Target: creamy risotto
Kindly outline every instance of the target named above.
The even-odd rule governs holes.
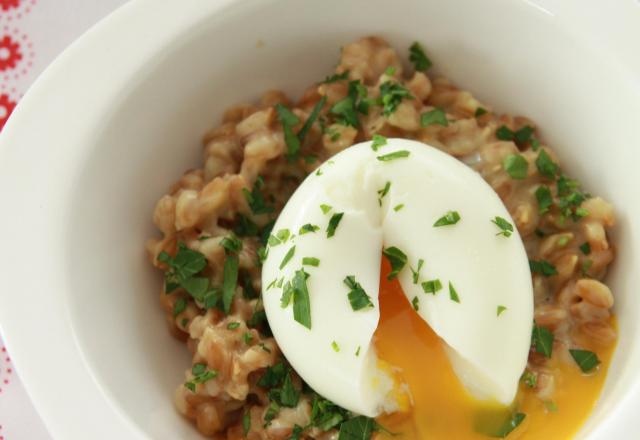
[[[588,415],[599,394],[616,340],[612,292],[602,281],[615,254],[606,233],[616,222],[611,204],[582,190],[581,185],[564,173],[555,154],[538,134],[535,122],[523,117],[495,113],[488,102],[483,104],[442,77],[428,74],[431,62],[418,42],[408,49],[409,70],[396,51],[380,38],[367,37],[343,47],[336,72],[311,85],[297,102],[278,91],[266,91],[258,103],[238,105],[226,111],[222,122],[204,136],[203,167],[187,171],[157,203],[152,219],[163,236],[146,242],[151,262],[166,275],[160,299],[171,333],[184,342],[194,358],[175,394],[176,408],[206,436],[232,439],[365,438],[395,434],[405,438],[444,438],[471,439],[489,436],[530,439],[570,439]],[[301,181],[329,157],[362,140],[382,140],[386,137],[414,139],[441,149],[476,170],[500,196],[524,241],[530,263],[534,289],[535,317],[529,361],[514,406],[495,432],[482,432],[472,415],[464,426],[441,426],[430,422],[423,430],[411,419],[411,409],[372,420],[348,412],[312,391],[286,362],[269,330],[261,300],[261,266],[269,247],[274,221]],[[465,406],[438,340],[423,323],[412,323],[411,308],[395,283],[386,281],[389,265],[384,261],[381,288],[381,322],[375,337],[380,358],[401,369],[430,392],[413,388],[415,411],[433,415],[438,406]],[[407,333],[414,332],[433,351],[402,356],[396,348]],[[406,315],[405,324],[391,323],[391,316]],[[440,379],[427,369],[447,371]]]

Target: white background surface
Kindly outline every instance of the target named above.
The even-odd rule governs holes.
[[[0,0],[0,39],[7,35],[19,44],[20,59],[13,66],[0,70],[0,92],[13,102],[18,101],[35,79],[60,52],[96,22],[127,0]],[[0,335],[0,440],[47,440],[51,438],[33,407],[10,360],[10,355]],[[0,51],[0,61],[6,56]],[[10,347],[12,341],[5,341]]]

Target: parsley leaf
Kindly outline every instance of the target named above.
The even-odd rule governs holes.
[[[537,375],[534,373],[530,371],[525,371],[522,375],[521,379],[527,387],[532,388],[536,387],[537,381]]]
[[[601,363],[596,354],[593,352],[587,350],[575,349],[570,349],[569,351],[572,357],[576,363],[580,368],[583,373],[588,373]]]
[[[316,395],[314,398],[312,403],[311,418],[310,424],[316,427],[322,431],[327,431],[337,426],[348,417],[348,411],[347,411],[328,400]]]
[[[379,206],[382,206],[382,199],[387,195],[389,191],[391,186],[391,183],[392,182],[388,181],[384,184],[386,185],[381,189],[377,191],[378,195],[378,198]]]
[[[372,138],[372,142],[371,147],[374,151],[376,151],[383,146],[387,144],[387,138],[383,136],[378,134],[374,134]]]
[[[253,214],[257,215],[270,213],[274,211],[274,207],[266,205],[264,198],[260,190],[264,185],[264,181],[260,175],[257,179],[251,192],[246,188],[242,189],[243,194]]]
[[[328,84],[336,82],[341,80],[345,80],[348,79],[349,74],[349,70],[339,74],[337,73],[330,76],[328,76],[319,84]]]
[[[317,102],[302,128],[300,130],[297,135],[300,144],[303,144],[307,134],[310,130],[317,119],[320,112],[326,103],[327,97],[322,95],[322,98]]]
[[[333,237],[338,226],[344,214],[344,213],[340,212],[342,213],[337,213],[333,214],[329,221],[326,232],[327,232],[327,238]]]
[[[525,126],[515,132],[509,128],[505,125],[501,125],[496,131],[496,137],[501,140],[509,141],[513,141],[519,144],[522,144],[530,140],[534,130],[531,126]]]
[[[287,370],[284,363],[280,362],[272,366],[267,368],[263,376],[258,380],[257,385],[266,388],[270,388],[278,386],[283,382],[285,377],[287,373]]]
[[[279,267],[280,270],[282,270],[295,254],[296,247],[294,244],[288,251],[285,255]]]
[[[383,249],[383,254],[388,260],[391,266],[392,271],[388,274],[387,279],[391,280],[397,277],[397,276],[407,263],[407,255],[397,247],[392,246],[385,249]]]
[[[435,295],[438,291],[442,289],[442,285],[440,280],[439,279],[435,279],[433,280],[426,281],[421,284],[421,285],[425,293],[430,294],[428,293]]]
[[[272,420],[277,416],[280,410],[280,408],[277,402],[273,401],[271,401],[264,415],[264,420],[265,422],[264,427],[266,427],[270,425]]]
[[[402,203],[397,205],[393,208],[395,212],[397,212],[402,209],[405,205]]]
[[[447,127],[449,124],[445,114],[444,110],[440,108],[436,108],[436,109],[426,112],[422,114],[420,119],[420,123],[422,127],[427,127],[435,124]]]
[[[339,433],[338,440],[370,440],[374,431],[376,430],[377,426],[374,419],[364,416],[357,416],[341,424]]]
[[[301,436],[305,429],[305,428],[295,423],[290,436],[287,440],[299,440]]]
[[[284,285],[281,298],[281,306],[282,308],[286,308],[289,304],[291,301],[293,294],[293,287],[290,281],[287,281]]]
[[[293,408],[297,406],[300,397],[300,393],[293,385],[290,372],[287,372],[280,390],[279,397],[279,403],[283,406]]]
[[[449,282],[449,287],[450,299],[455,302],[460,303],[460,299],[458,294],[456,290],[451,282]]]
[[[178,298],[174,304],[173,311],[173,315],[174,319],[176,317],[186,309],[187,303],[186,299],[181,297],[182,298]]]
[[[559,171],[559,167],[551,158],[544,149],[541,149],[535,162],[537,168],[540,174],[551,179],[555,179],[556,175]]]
[[[415,311],[419,311],[419,298],[416,296],[415,296],[412,301],[411,303]]]
[[[549,188],[545,185],[541,185],[536,189],[535,194],[536,199],[538,203],[539,213],[540,215],[544,214],[549,211],[549,210],[553,204],[553,200],[551,192]]]
[[[508,173],[511,178],[520,180],[527,178],[528,168],[528,162],[522,155],[518,154],[508,154],[503,160],[502,164],[504,170]]]
[[[306,265],[316,267],[318,267],[320,263],[320,261],[318,258],[312,257],[303,257],[302,261],[302,265]]]
[[[242,214],[238,214],[237,222],[233,229],[233,231],[236,235],[240,237],[255,236],[259,235],[259,226],[250,219]]]
[[[275,107],[279,120],[282,126],[284,135],[285,143],[287,147],[286,157],[290,160],[297,158],[301,146],[299,138],[294,134],[293,129],[300,121],[298,117],[294,113],[281,103],[275,104]]]
[[[409,157],[410,153],[409,151],[405,150],[399,150],[385,155],[379,156],[377,156],[377,160],[385,162],[387,161],[391,161],[396,159]]]
[[[579,246],[579,248],[584,255],[589,255],[591,252],[591,248],[589,243],[587,242],[586,242]]]
[[[340,350],[340,348],[336,341],[332,341],[331,346],[332,348],[335,352],[339,352]]]
[[[513,414],[493,436],[500,438],[505,438],[513,431],[522,423],[526,417],[526,414],[518,412],[518,413]]]
[[[349,301],[353,310],[356,311],[366,308],[370,308],[374,307],[373,303],[372,303],[370,298],[360,284],[355,280],[355,276],[351,275],[346,277],[343,281],[346,286],[350,289],[348,296]]]
[[[359,127],[358,113],[367,114],[368,110],[369,102],[366,98],[367,94],[367,90],[365,86],[361,84],[360,80],[349,81],[348,92],[347,96],[333,105],[329,111],[332,115],[336,116],[336,122],[348,126]]]
[[[383,108],[383,115],[388,116],[395,112],[397,108],[403,99],[413,99],[413,97],[407,89],[398,83],[391,81],[386,81],[380,85],[379,89],[380,91],[380,96],[379,101]]]
[[[247,410],[243,415],[242,421],[243,433],[245,438],[250,431],[251,427],[251,419],[250,414]]]
[[[534,324],[532,335],[532,343],[535,348],[536,352],[543,354],[546,358],[551,358],[553,346],[554,336],[551,331],[544,327],[538,326]]]
[[[506,307],[502,305],[498,305],[496,315],[499,316],[508,309]]]
[[[296,271],[292,281],[293,295],[293,309],[294,319],[299,323],[311,330],[311,315],[309,294],[306,281],[308,276],[308,274],[302,269]]]
[[[314,233],[320,229],[320,227],[309,223],[302,226],[299,231],[299,235],[303,235],[307,233]]]
[[[231,322],[227,325],[227,329],[232,330],[234,330],[240,327],[240,323],[238,322]]]
[[[223,282],[222,295],[224,312],[229,315],[234,294],[236,289],[237,283],[239,264],[239,259],[237,255],[228,255],[225,260],[223,270]]]
[[[218,376],[218,372],[215,370],[209,370],[206,364],[202,363],[197,363],[192,366],[191,372],[194,378],[184,384],[186,388],[195,393],[196,385],[204,383]]]
[[[419,280],[420,271],[424,264],[424,260],[419,258],[418,262],[417,267],[415,270],[411,267],[410,267],[412,274],[412,278],[413,284],[418,284]]]
[[[479,108],[476,108],[474,115],[476,118],[488,113],[488,112],[485,108],[481,107],[477,107]]]
[[[529,260],[530,269],[532,273],[539,273],[546,277],[552,276],[558,273],[556,269],[552,264],[545,260]]]
[[[425,53],[420,43],[414,42],[409,49],[409,58],[410,62],[414,65],[416,71],[425,71],[429,69],[432,65],[432,63]]]
[[[452,225],[456,224],[461,218],[459,213],[456,211],[449,211],[437,220],[433,225],[433,227],[438,227]]]
[[[510,237],[512,234],[514,230],[513,226],[510,222],[503,218],[498,216],[496,216],[492,221],[501,231],[496,234],[497,235],[502,235],[506,237]]]
[[[322,204],[320,206],[321,211],[322,209],[323,214],[326,214],[332,210],[332,207],[330,205]]]
[[[230,254],[238,253],[242,248],[242,241],[236,237],[232,234],[231,236],[225,237],[220,241],[220,245],[225,249],[225,253]]]

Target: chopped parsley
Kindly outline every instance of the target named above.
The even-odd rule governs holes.
[[[266,427],[270,425],[272,420],[277,416],[280,410],[280,407],[277,402],[273,401],[271,401],[264,415],[264,423],[265,421],[264,427]]]
[[[240,237],[255,236],[259,235],[259,229],[257,225],[250,219],[242,214],[238,214],[238,219],[236,224],[233,230],[236,235]]]
[[[305,428],[295,423],[290,436],[287,440],[299,440],[301,436],[305,429]]]
[[[227,329],[232,330],[234,330],[240,327],[240,323],[238,322],[231,322],[227,325]]]
[[[591,372],[592,370],[600,364],[600,361],[595,353],[587,350],[575,349],[569,349],[570,354],[576,363],[580,368],[582,372],[587,373]]]
[[[391,271],[388,275],[386,279],[391,280],[397,277],[397,276],[407,263],[407,255],[403,251],[396,247],[392,246],[385,249],[383,249],[383,254],[387,259],[391,266]]]
[[[391,186],[391,183],[392,182],[388,181],[384,184],[386,185],[381,189],[377,191],[378,195],[378,200],[379,206],[382,206],[382,199],[387,195],[389,191]]]
[[[537,376],[536,374],[528,370],[523,373],[521,379],[526,386],[530,388],[535,388],[537,384]]]
[[[245,438],[250,431],[251,427],[251,417],[249,412],[245,411],[243,415],[242,421],[243,433]]]
[[[342,125],[348,126],[359,127],[359,123],[358,114],[368,114],[368,108],[371,102],[367,97],[367,88],[358,80],[349,81],[347,96],[333,105],[329,112],[336,117],[336,122]]]
[[[348,293],[348,298],[351,306],[354,311],[357,311],[366,308],[370,308],[374,307],[373,303],[372,303],[370,298],[360,284],[355,279],[355,275],[351,275],[346,277],[343,281],[344,283],[350,290]]]
[[[308,276],[308,274],[302,269],[296,271],[292,281],[293,295],[293,308],[294,320],[311,330],[311,315],[309,294],[306,281]]]
[[[409,157],[410,153],[409,151],[405,150],[399,150],[385,155],[379,156],[377,156],[377,160],[385,162],[391,161],[396,159]]]
[[[332,349],[336,352],[339,352],[340,350],[339,346],[336,341],[332,341],[331,345]]]
[[[388,66],[385,71],[384,74],[387,76],[391,76],[395,75],[396,71],[396,68],[393,66]]]
[[[556,182],[557,187],[558,203],[562,216],[566,218],[571,218],[575,221],[577,221],[589,214],[587,210],[579,206],[590,196],[579,189],[579,183],[575,180],[569,178],[563,175],[561,175]]]
[[[295,253],[296,247],[294,244],[288,251],[285,255],[279,267],[281,271],[286,265],[293,257]]]
[[[220,241],[220,246],[222,246],[227,254],[238,253],[242,248],[242,241],[233,235],[225,237]]]
[[[318,258],[312,257],[303,257],[302,262],[303,265],[318,267],[320,263],[320,261]]]
[[[327,232],[327,238],[333,237],[338,226],[344,214],[342,211],[341,213],[337,213],[333,214],[329,221],[326,232]]]
[[[570,241],[570,237],[566,235],[563,235],[557,239],[557,245],[561,247],[562,247],[566,246],[569,242]]]
[[[374,134],[372,138],[372,142],[371,147],[374,151],[376,151],[383,146],[387,145],[387,138],[383,136],[378,134]]]
[[[504,170],[508,173],[511,178],[516,179],[524,179],[527,177],[528,167],[528,162],[522,155],[518,154],[508,154],[503,160],[502,165]]]
[[[279,405],[292,408],[296,407],[299,401],[300,396],[300,392],[294,387],[291,377],[291,373],[287,372],[283,382],[282,387],[278,391],[280,392],[276,394]]]
[[[197,363],[192,366],[191,371],[194,377],[192,380],[186,382],[184,385],[186,388],[195,393],[197,384],[202,384],[208,381],[217,377],[218,373],[216,370],[209,370],[206,364],[202,363]]]
[[[551,358],[553,346],[554,336],[551,331],[544,327],[538,326],[534,324],[532,335],[532,344],[537,352],[544,355],[546,358]]]
[[[322,209],[323,214],[326,214],[332,210],[332,207],[330,205],[322,204],[320,206],[321,211]]]
[[[393,208],[395,212],[397,212],[402,209],[405,205],[403,204],[399,204],[397,205]]]
[[[174,319],[176,317],[186,309],[187,303],[186,299],[181,297],[179,298],[178,298],[174,304],[173,311],[173,315]]]
[[[431,125],[440,125],[446,127],[449,125],[446,114],[442,108],[436,108],[432,110],[422,114],[420,119],[420,123],[422,127],[427,127]]]
[[[228,255],[225,260],[223,270],[223,286],[222,291],[223,309],[226,314],[229,314],[233,298],[237,285],[239,263],[239,259],[237,255]]]
[[[535,194],[536,199],[538,203],[538,210],[540,215],[542,215],[549,211],[549,210],[553,204],[553,198],[550,190],[546,185],[541,185],[536,189]]]
[[[328,76],[319,84],[328,84],[343,80],[347,80],[349,75],[349,71],[345,71],[345,72],[339,74],[337,73],[330,76]]]
[[[414,65],[416,71],[425,71],[429,69],[432,65],[432,63],[425,53],[420,43],[414,42],[409,49],[409,58],[410,62]]]
[[[253,340],[253,336],[251,333],[247,332],[246,331],[243,335],[243,339],[246,345],[250,344]]]
[[[501,314],[507,310],[507,307],[506,307],[502,305],[498,305],[497,307],[496,316],[500,316]]]
[[[242,189],[243,194],[253,214],[257,215],[270,213],[274,211],[273,207],[267,205],[261,192],[261,190],[264,185],[264,181],[262,177],[258,176],[251,192],[246,188]]]
[[[314,233],[320,229],[320,227],[309,223],[302,226],[299,231],[299,235],[303,235],[307,233]]]
[[[523,422],[526,417],[526,414],[519,412],[509,417],[509,418],[500,428],[493,436],[500,438],[505,438],[513,431]]]
[[[558,274],[556,268],[552,264],[545,260],[529,260],[530,269],[532,273],[537,273],[541,274],[546,277],[549,277]]]
[[[587,242],[586,242],[579,246],[580,251],[585,255],[589,255],[591,252],[591,247],[589,243]]]
[[[275,107],[278,117],[283,129],[284,137],[287,148],[286,157],[290,160],[297,158],[301,147],[301,144],[299,139],[294,132],[293,129],[300,121],[298,117],[294,113],[281,103],[277,103]]]
[[[510,237],[513,233],[514,229],[513,225],[508,221],[500,216],[496,216],[492,221],[500,230],[496,235],[502,235],[506,237]]]
[[[281,306],[282,308],[286,308],[289,304],[291,301],[293,294],[293,287],[291,282],[287,281],[284,285],[282,292],[281,301]]]
[[[437,220],[433,225],[433,227],[438,227],[452,225],[456,224],[461,219],[460,214],[456,211],[449,211]]]
[[[432,294],[435,295],[438,291],[442,289],[442,285],[440,280],[439,279],[436,279],[432,280],[426,281],[421,284],[423,291],[428,294]]]
[[[476,118],[488,113],[488,112],[485,108],[481,107],[477,107],[474,114],[474,118],[475,116]]]
[[[559,170],[559,166],[553,161],[544,149],[541,149],[535,162],[538,172],[545,177],[552,179],[556,179],[555,178]]]
[[[301,128],[297,135],[300,144],[303,144],[307,134],[317,119],[319,115],[327,100],[327,96],[322,96],[322,98],[317,102],[302,128]],[[307,161],[307,158],[304,159]]]
[[[523,144],[530,140],[533,134],[534,130],[531,126],[525,126],[516,131],[515,132],[505,125],[501,125],[496,131],[496,137],[501,140],[508,141],[513,141],[519,144]]]
[[[460,299],[458,294],[456,290],[451,282],[449,282],[449,289],[450,299],[455,302],[460,303]]]
[[[313,398],[310,420],[311,425],[323,431],[327,431],[337,426],[349,417],[349,413],[347,411],[328,400],[317,395]]]
[[[341,424],[338,436],[338,440],[370,440],[374,431],[379,429],[377,424],[374,419],[364,416],[356,416],[346,421]]]
[[[424,260],[419,258],[418,262],[417,267],[415,270],[411,267],[410,267],[412,274],[412,278],[413,284],[418,284],[419,281],[420,271],[424,264]]]
[[[543,402],[546,409],[550,412],[556,412],[558,411],[558,407],[556,403],[552,401],[548,400]]]
[[[415,311],[419,311],[419,299],[416,295],[412,300],[412,302],[411,303]]]
[[[190,279],[195,275],[202,271],[207,265],[206,257],[201,253],[190,249],[182,242],[178,242],[178,250],[175,257],[172,257],[167,253],[163,251],[158,255],[158,261],[165,264],[170,267],[165,273],[165,293],[170,293],[179,287],[183,286],[184,282]]]
[[[387,81],[380,85],[379,89],[380,91],[380,96],[379,101],[383,108],[383,115],[388,116],[395,112],[397,108],[403,99],[413,99],[413,97],[408,90],[397,82]]]

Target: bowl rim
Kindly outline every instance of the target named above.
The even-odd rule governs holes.
[[[33,256],[18,236],[7,238],[5,252],[0,255],[0,265],[11,270],[5,274],[13,285],[22,285],[25,291],[42,288],[43,280],[56,289],[65,289],[67,283],[52,250],[62,245],[65,237],[47,237],[47,231],[60,231],[67,220],[64,214],[53,209],[69,205],[67,191],[72,179],[66,179],[60,187],[37,185],[35,181],[54,181],[60,172],[81,164],[85,153],[80,147],[90,138],[99,116],[149,56],[155,54],[204,18],[240,3],[236,0],[161,2],[154,0],[134,0],[122,6],[95,25],[60,55],[41,75],[15,109],[0,138],[0,193],[6,206],[23,207],[22,215],[0,216],[0,226],[7,231],[18,231],[28,226],[33,240],[46,239],[49,250]],[[84,439],[89,432],[96,439],[119,437],[134,439],[149,439],[112,401],[91,372],[68,320],[70,313],[67,305],[54,301],[53,296],[35,305],[25,296],[0,293],[0,327],[22,382],[53,438]],[[636,57],[632,41],[640,40],[640,31],[637,26],[639,5],[630,0],[609,5],[606,9],[572,0],[562,4],[549,5],[547,0],[521,0],[556,15],[559,21],[575,28],[598,25],[602,30],[592,42],[614,48],[611,59],[640,87],[640,57]],[[628,427],[635,419],[634,408],[640,404],[640,386],[637,381],[633,388],[588,438],[594,440],[628,436]],[[56,145],[56,155],[66,160],[33,161],[21,145]],[[14,261],[27,258],[43,269],[37,279]],[[77,416],[78,405],[68,402],[80,402],[94,410]],[[99,88],[77,87],[89,79],[94,83],[104,80]],[[66,396],[61,404],[59,384],[73,384],[73,388],[63,390]],[[46,328],[48,340],[56,342],[43,345],[41,331]],[[23,168],[29,163],[29,171],[18,175],[10,170]],[[63,105],[73,112],[55,112],[56,105]],[[55,363],[42,367],[42,359],[56,359]],[[33,331],[33,322],[45,323],[37,332]],[[27,190],[32,204],[20,199]],[[69,120],[73,120],[73,130],[69,130]],[[142,36],[132,40],[127,35]],[[11,188],[24,188],[17,193]],[[47,316],[49,321],[36,321]],[[29,312],[31,319],[22,319]]]

